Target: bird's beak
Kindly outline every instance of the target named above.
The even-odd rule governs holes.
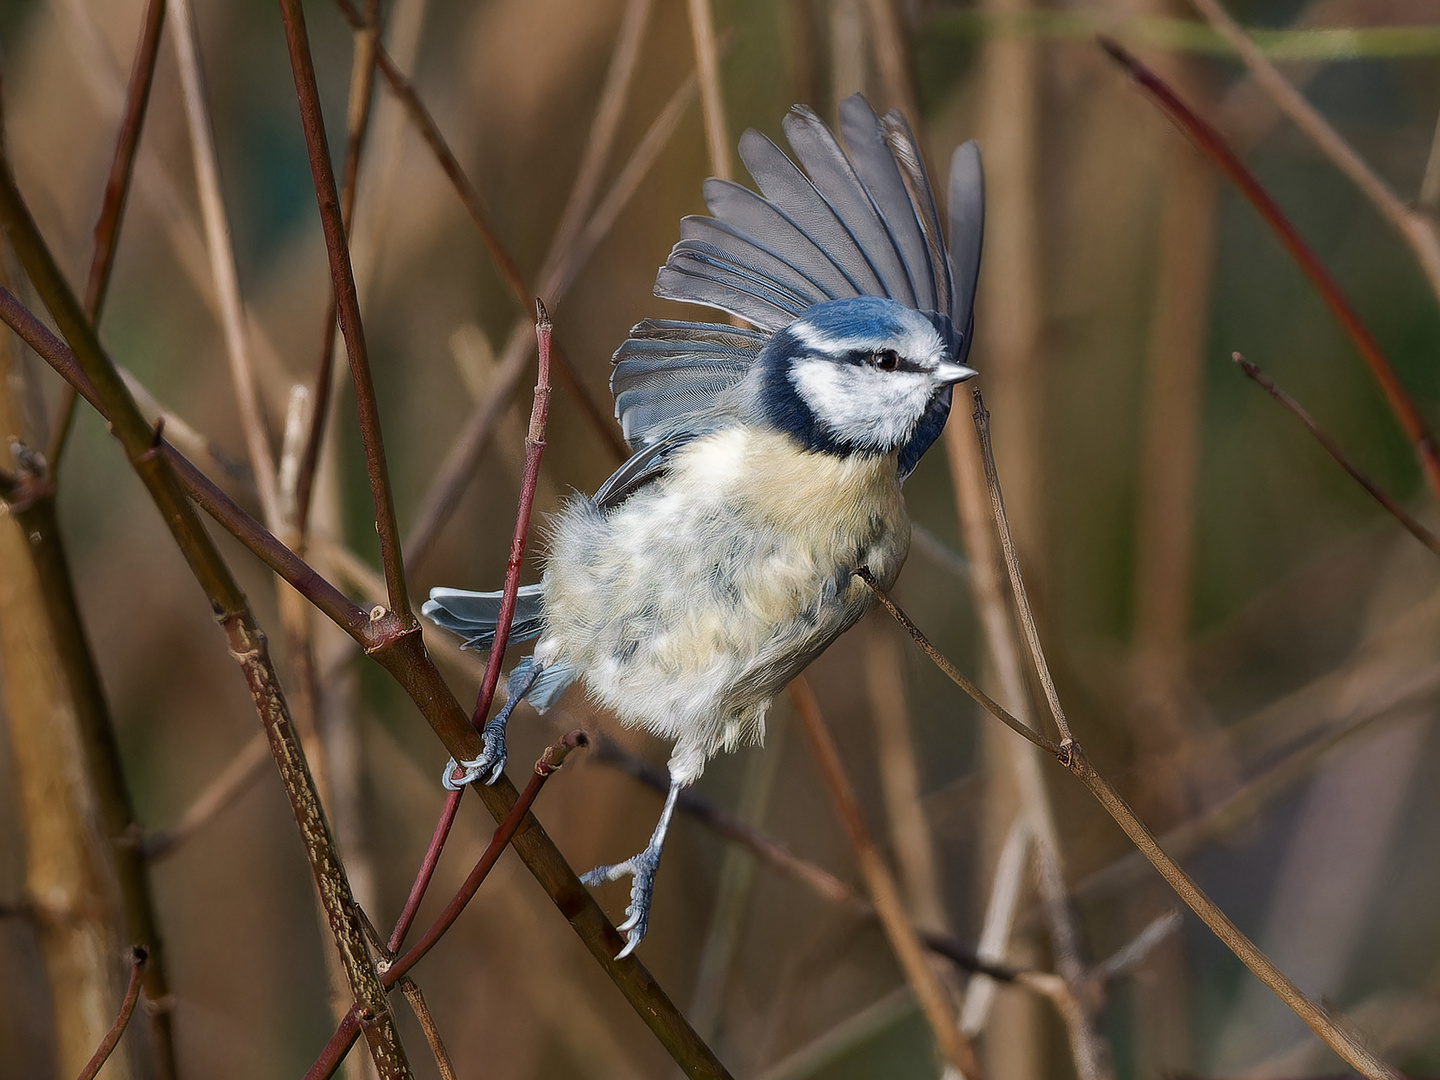
[[[933,378],[941,385],[953,385],[969,379],[979,374],[976,370],[967,366],[942,360],[936,367]]]

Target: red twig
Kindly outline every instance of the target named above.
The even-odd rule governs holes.
[[[1414,451],[1433,493],[1440,499],[1440,453],[1424,421],[1380,347],[1328,271],[1274,201],[1214,127],[1191,110],[1166,83],[1114,40],[1101,34],[1099,43],[1157,103],[1164,113],[1231,179],[1275,232],[1281,242],[1319,292],[1327,306],[1351,338],[1380,387]]]
[[[325,130],[301,0],[280,0],[293,74],[339,314],[340,327],[346,343],[366,459],[390,607],[406,627],[417,625],[410,609],[394,503],[385,456],[379,412],[345,230],[340,211],[339,198]]]
[[[107,292],[118,244],[118,237],[132,180],[136,154],[147,110],[161,39],[166,5],[164,0],[149,0],[133,65],[125,108],[94,234],[95,241],[84,300],[84,310],[93,325],[98,323]],[[66,386],[46,454],[52,474],[56,470],[72,424],[77,397],[73,387]]]
[[[536,298],[536,327],[538,370],[531,416],[526,439],[526,456],[518,508],[496,631],[472,722],[477,731],[483,728],[497,685],[516,605],[525,548],[538,480],[539,468],[545,445],[545,432],[550,396],[550,362],[552,323],[542,301]]]
[[[488,846],[457,893],[424,935],[403,955],[387,965],[382,965],[381,982],[387,990],[395,985],[434,945],[453,924],[475,894],[522,822],[548,778],[559,769],[570,752],[589,743],[584,731],[574,730],[548,747],[537,761],[530,779],[507,816],[497,827]],[[321,1080],[332,1075],[358,1036],[359,1022],[357,1011],[352,1008],[333,1034],[323,1051],[305,1075],[305,1080]]]
[[[131,970],[127,990],[116,1019],[87,1064],[79,1075],[79,1080],[93,1080],[117,1045],[130,1021],[139,998],[142,984],[142,972],[148,956],[147,949],[135,945],[132,949]]]
[[[1419,541],[1440,556],[1440,540],[1351,462],[1334,438],[1320,426],[1298,401],[1276,385],[1273,380],[1256,365],[1236,351],[1231,357],[1241,368],[1243,372],[1300,421],[1337,463]]]
[[[414,920],[439,860],[444,845],[454,822],[463,793],[463,789],[449,792],[421,865],[401,914],[386,945],[392,954],[398,952]]]
[[[536,327],[538,367],[533,409],[526,441],[526,460],[496,634],[472,720],[477,732],[482,729],[498,683],[501,666],[513,618],[524,554],[538,481],[539,468],[545,445],[544,435],[550,394],[550,349],[553,326],[542,302],[536,299]],[[452,825],[460,800],[460,792],[453,792],[446,801],[420,869],[389,944],[392,951],[399,949],[419,907]]]

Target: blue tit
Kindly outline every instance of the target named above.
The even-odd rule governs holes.
[[[954,385],[977,374],[966,366],[983,226],[983,183],[978,147],[969,141],[953,155],[949,195],[950,257],[918,145],[899,113],[879,118],[858,94],[840,109],[845,148],[811,110],[797,105],[783,123],[795,160],[753,129],[742,136],[739,153],[761,192],[713,178],[703,186],[710,217],[688,217],[654,288],[658,297],[708,306],[741,318],[750,326],[646,319],[617,350],[611,382],[618,419],[634,455],[590,498],[572,498],[554,519],[542,581],[521,589],[510,641],[538,637],[536,648],[507,678],[508,702],[483,731],[483,755],[460,766],[465,781],[497,778],[505,763],[505,724],[522,697],[543,712],[576,680],[620,721],[674,741],[670,788],[658,826],[643,853],[584,875],[587,885],[632,876],[623,957],[645,937],[655,874],[677,796],[719,751],[762,738],[770,700],[870,608],[874,596],[854,571],[863,565],[886,588],[895,581],[908,551],[911,531],[900,486],[944,428]],[[480,650],[493,642],[501,594],[435,588],[422,612]]]

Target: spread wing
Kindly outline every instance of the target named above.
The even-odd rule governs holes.
[[[954,158],[963,176],[952,176],[950,220],[958,248],[958,275],[947,252],[940,215],[915,137],[898,112],[879,118],[861,95],[844,101],[840,113],[844,147],[814,112],[803,106],[792,107],[783,124],[791,155],[757,132],[748,130],[740,139],[740,154],[760,193],[727,181],[708,179],[703,192],[711,217],[685,217],[680,239],[656,277],[656,296],[706,306],[744,319],[754,330],[709,323],[647,321],[638,325],[616,353],[612,387],[625,438],[637,452],[706,415],[720,397],[742,380],[770,336],[822,301],[866,295],[883,296],[916,309],[946,314],[960,332],[956,359],[967,354],[984,203],[977,148],[968,142]],[[900,457],[902,475],[907,474],[942,429],[951,402],[948,391],[939,398]]]

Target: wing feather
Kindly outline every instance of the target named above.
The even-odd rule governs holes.
[[[814,112],[804,106],[794,106],[786,116],[783,125],[787,139],[814,187],[844,225],[880,280],[881,290],[877,293],[912,307],[918,306],[900,251],[845,152],[829,129]]]
[[[948,308],[940,306],[932,248],[925,234],[925,227],[902,175],[893,150],[887,143],[881,122],[863,96],[855,94],[843,101],[840,108],[841,131],[854,168],[886,226],[901,257],[918,306],[923,309],[946,312]]]

